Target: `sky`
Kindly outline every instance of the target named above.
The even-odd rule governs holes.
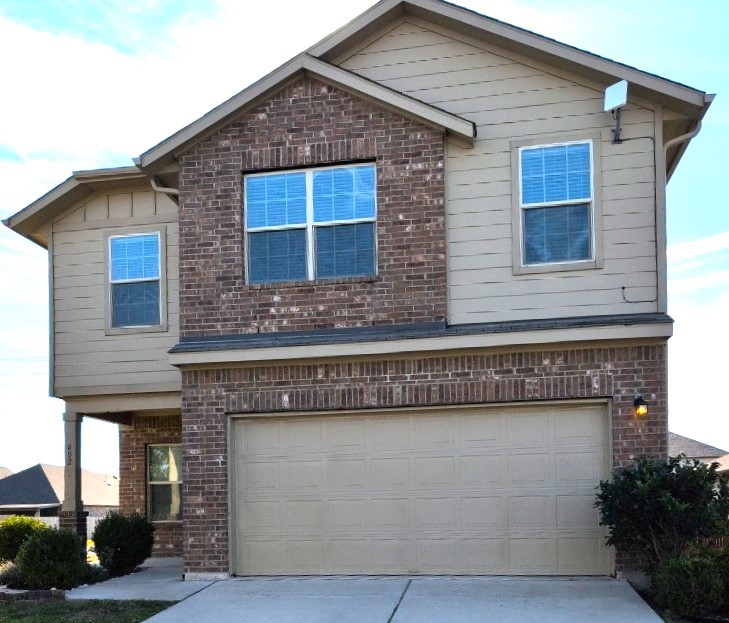
[[[220,0],[0,0],[0,217],[7,218],[67,178],[73,170],[130,165],[132,159],[369,8],[373,0],[280,0],[260,3]],[[729,372],[724,351],[729,345],[729,203],[721,187],[727,174],[729,134],[729,4],[724,0],[688,3],[683,0],[549,0],[461,0],[463,6],[609,58],[718,95],[667,189],[669,313],[676,320],[669,346],[669,426],[672,431],[729,450],[729,411],[718,392]],[[63,464],[63,402],[48,397],[48,308],[46,251],[0,226],[0,464],[16,471],[40,463]],[[118,473],[118,434],[116,426],[86,418],[83,425],[82,465],[94,471]]]

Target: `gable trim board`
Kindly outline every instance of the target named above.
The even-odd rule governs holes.
[[[39,229],[74,204],[91,195],[96,191],[106,188],[118,188],[147,182],[147,176],[135,167],[121,167],[82,171],[75,171],[69,178],[17,213],[3,220],[5,225],[47,249],[48,241]]]
[[[235,117],[295,80],[305,73],[433,128],[441,130],[467,144],[472,144],[476,132],[475,125],[466,119],[442,110],[355,74],[324,62],[304,53],[294,58],[276,70],[156,146],[141,155],[136,162],[141,170],[153,174],[172,163],[178,155],[228,123]]]
[[[564,67],[579,74],[590,76],[606,82],[624,79],[634,86],[639,94],[653,100],[657,100],[688,114],[704,113],[714,97],[699,90],[597,55],[450,3],[433,0],[383,0],[306,51],[311,55],[329,62],[338,63],[345,51],[354,48],[358,43],[398,17],[410,15],[445,26],[476,38],[487,38],[500,47],[529,55],[553,65]]]

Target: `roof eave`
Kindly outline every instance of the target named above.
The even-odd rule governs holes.
[[[38,230],[46,223],[72,205],[90,195],[99,187],[139,180],[141,182],[147,178],[137,167],[119,167],[103,169],[76,171],[66,180],[15,214],[1,221],[10,229],[45,248],[46,244],[37,235]]]

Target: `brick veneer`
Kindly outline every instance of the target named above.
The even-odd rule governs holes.
[[[446,311],[444,135],[310,77],[303,77],[182,155],[179,162],[180,286],[180,334],[184,337],[445,320]],[[243,217],[243,174],[273,168],[302,167],[362,160],[375,160],[377,175],[377,278],[338,279],[247,287],[245,283]]]
[[[366,409],[551,400],[606,398],[611,399],[613,466],[625,465],[637,454],[667,455],[667,382],[665,341],[648,343],[598,344],[516,352],[484,352],[375,360],[342,361],[183,371],[183,427],[185,523],[184,555],[186,572],[228,572],[227,431],[229,413],[242,413]],[[651,403],[648,417],[636,419],[631,404],[636,393],[643,393]]]
[[[126,514],[137,512],[146,515],[146,492],[147,488],[146,471],[146,448],[148,444],[179,444],[181,440],[181,419],[179,414],[157,415],[151,416],[136,414],[130,427],[120,427],[120,489],[119,493],[120,511]],[[182,525],[178,522],[155,523],[155,539],[153,556],[182,556]]]

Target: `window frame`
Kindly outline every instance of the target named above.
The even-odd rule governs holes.
[[[168,328],[167,311],[167,283],[166,264],[167,228],[163,225],[151,226],[120,230],[108,230],[104,232],[105,308],[105,335],[119,335],[137,333],[166,332]],[[113,326],[113,306],[112,295],[113,285],[120,282],[112,281],[111,274],[112,267],[111,254],[111,244],[112,239],[137,236],[156,234],[158,239],[159,263],[159,275],[157,279],[159,283],[159,323],[154,325]],[[141,279],[128,282],[154,281],[154,279]]]
[[[146,492],[146,509],[147,517],[154,523],[182,523],[183,519],[174,519],[170,518],[153,520],[151,507],[152,499],[151,491],[153,486],[160,485],[179,485],[180,497],[180,503],[181,515],[184,507],[182,499],[182,490],[183,480],[171,481],[172,480],[162,481],[152,481],[150,477],[150,448],[155,447],[163,447],[167,448],[176,447],[180,448],[180,457],[182,445],[181,443],[155,443],[146,445],[146,468],[145,472]],[[180,474],[182,469],[182,465],[180,465]]]
[[[511,142],[512,200],[512,265],[514,275],[568,271],[598,269],[603,267],[603,258],[601,180],[601,135],[597,132],[551,136]],[[584,199],[526,204],[522,204],[522,186],[521,155],[524,150],[587,143],[590,147],[591,185],[591,197],[588,201]],[[527,209],[558,207],[588,204],[589,208],[591,257],[586,259],[530,264],[524,263],[524,214]]]
[[[378,247],[377,224],[378,209],[377,200],[377,166],[375,161],[365,161],[299,168],[279,169],[244,173],[243,188],[243,219],[245,248],[244,253],[245,281],[247,285],[254,287],[274,287],[289,283],[302,283],[306,284],[344,279],[375,279],[378,274]],[[374,174],[374,215],[370,217],[316,222],[314,218],[313,172],[345,168],[352,169],[359,167],[372,167]],[[248,196],[247,187],[249,179],[274,175],[296,174],[294,173],[304,173],[306,186],[306,224],[257,227],[249,228],[247,216],[248,212]],[[347,275],[328,277],[316,277],[316,229],[341,225],[355,225],[364,223],[373,223],[373,237],[374,271],[368,275]],[[306,247],[306,279],[256,282],[250,280],[251,265],[249,234],[276,231],[289,231],[292,230],[304,230]]]

